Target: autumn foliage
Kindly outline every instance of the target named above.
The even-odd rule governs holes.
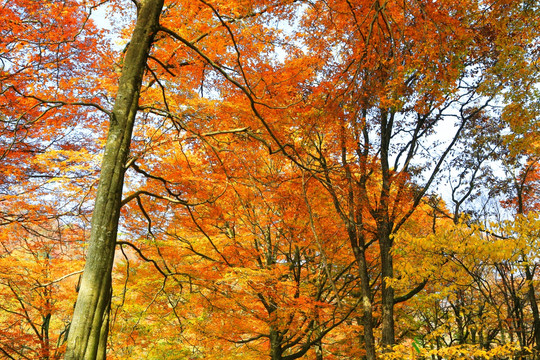
[[[538,307],[540,193],[539,3],[529,0],[329,0],[325,1],[223,0],[46,1],[12,0],[0,6],[0,315],[0,357],[8,359],[369,359],[537,359],[540,355],[540,313]]]

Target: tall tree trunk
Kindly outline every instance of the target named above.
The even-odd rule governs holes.
[[[534,344],[533,348],[534,350],[533,358],[536,359],[540,357],[540,316],[533,280],[534,282],[534,270],[531,271],[531,265],[526,265],[525,269],[527,284],[527,298],[530,303],[532,313],[533,317],[532,332]],[[517,195],[518,204],[517,215],[519,216],[524,214],[525,210],[523,199],[523,195],[524,183],[515,183],[515,187]],[[527,264],[527,257],[523,252],[521,255],[523,261]]]
[[[392,238],[393,224],[390,219],[391,215],[390,204],[390,195],[392,183],[392,177],[389,164],[390,154],[390,143],[392,138],[392,134],[394,121],[394,113],[383,109],[381,111],[381,132],[380,136],[381,146],[381,156],[382,188],[380,193],[379,206],[375,211],[373,215],[377,223],[377,235],[380,248],[382,284],[381,288],[382,314],[382,333],[381,344],[384,351],[390,350],[393,346],[395,342],[394,325],[394,290],[392,286],[388,284],[387,279],[393,278],[393,257],[391,252],[392,246]]]
[[[137,20],[130,44],[126,53],[118,90],[110,121],[110,126],[104,153],[98,190],[92,219],[90,240],[85,267],[67,341],[65,360],[87,360],[104,359],[108,332],[108,315],[111,297],[111,275],[114,257],[124,178],[125,166],[129,152],[133,127],[138,107],[140,89],[147,59],[154,36],[159,29],[159,19],[164,0],[146,0],[141,1]]]

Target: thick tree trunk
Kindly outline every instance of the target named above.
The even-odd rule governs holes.
[[[353,245],[353,249],[359,268],[359,274],[361,281],[362,311],[363,309],[362,322],[364,333],[363,337],[366,354],[366,360],[372,360],[376,359],[375,344],[374,332],[373,309],[369,275],[368,270],[368,266],[365,255],[365,250],[362,243],[362,247]]]
[[[133,126],[138,108],[139,93],[149,51],[155,34],[159,28],[159,19],[164,0],[145,0],[141,2],[135,29],[125,57],[117,95],[110,122],[110,126],[102,164],[101,173],[92,220],[91,234],[85,267],[67,341],[65,360],[92,360],[105,358],[106,345],[108,329],[108,315],[111,297],[111,276],[121,203],[125,166],[129,152]]]
[[[272,328],[271,327],[270,334],[270,356],[271,360],[282,360],[283,351],[281,345],[281,340],[280,335],[278,331]]]

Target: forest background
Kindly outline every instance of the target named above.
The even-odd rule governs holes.
[[[540,175],[539,98],[540,4],[534,0],[273,0],[123,1],[65,0],[59,1],[5,0],[0,9],[0,355],[7,359],[411,359],[538,359],[540,355],[540,316],[538,308]],[[96,25],[94,13],[107,14],[111,26]]]

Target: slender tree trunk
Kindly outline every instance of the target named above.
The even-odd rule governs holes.
[[[323,350],[322,343],[323,342],[317,342],[317,343],[315,346],[316,360],[324,360]]]
[[[391,240],[387,229],[383,226],[379,239],[381,262],[382,288],[381,292],[382,310],[382,334],[381,343],[384,349],[389,351],[395,342],[394,321],[394,298],[395,292],[392,286],[387,283],[386,279],[394,277],[393,266],[393,260],[391,252]]]
[[[534,275],[529,265],[526,265],[525,269],[526,271],[526,277],[528,289],[527,294],[528,299],[530,303],[533,317],[533,329],[532,327],[534,342],[534,347],[535,351],[534,358],[536,358],[540,352],[540,316],[536,297],[534,285],[533,286]]]
[[[154,36],[159,29],[159,19],[164,0],[143,0],[140,4],[138,16],[133,35],[125,57],[117,95],[110,122],[110,126],[102,164],[101,173],[92,220],[90,242],[87,254],[86,263],[68,336],[65,360],[87,360],[104,359],[108,332],[108,319],[111,296],[111,276],[120,210],[125,168],[130,146],[133,127],[138,107],[139,94],[148,55]]]
[[[381,156],[382,186],[379,207],[374,215],[377,222],[377,233],[379,244],[381,263],[382,287],[381,291],[382,303],[382,333],[381,344],[384,351],[391,350],[395,342],[394,323],[394,290],[392,286],[387,283],[387,279],[393,277],[393,257],[391,253],[393,242],[391,236],[393,225],[390,219],[390,193],[392,181],[391,177],[389,161],[390,155],[390,144],[392,137],[392,133],[395,114],[382,109],[381,120],[381,132],[380,136],[381,146]]]

